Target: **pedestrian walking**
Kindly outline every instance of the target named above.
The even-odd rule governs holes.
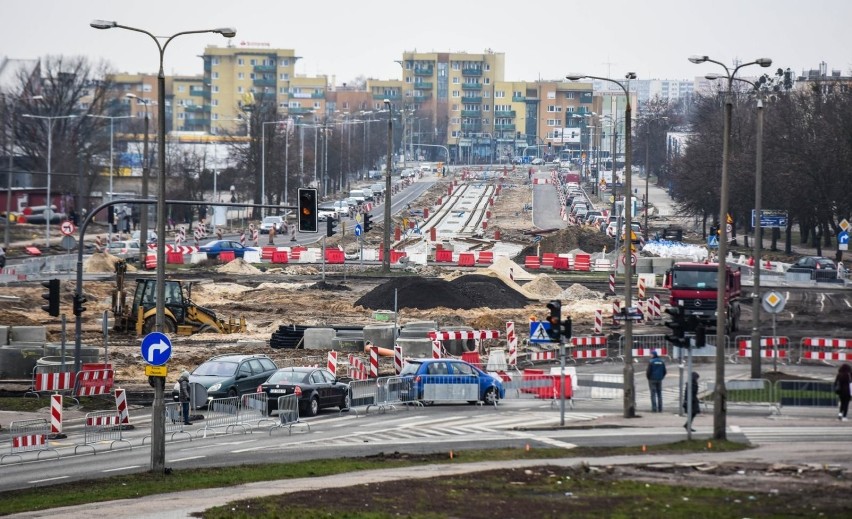
[[[652,412],[662,412],[662,382],[666,375],[666,365],[662,358],[660,358],[656,350],[654,350],[648,364],[646,371],[646,377],[648,380],[651,396]]]
[[[838,368],[838,372],[834,382],[834,390],[838,397],[840,402],[838,416],[838,420],[847,421],[847,415],[850,399],[852,396],[852,365],[845,363]]]
[[[179,383],[179,401],[182,407],[182,414],[185,425],[191,425],[189,412],[190,408],[190,400],[189,377],[190,375],[188,371],[184,370],[179,377],[178,381]]]
[[[695,433],[695,428],[691,428],[694,417],[700,413],[700,403],[698,399],[699,384],[698,386],[699,374],[696,372],[692,372],[692,380],[685,389],[683,404],[684,412],[688,414],[687,421],[684,425],[685,428]],[[689,414],[691,410],[691,415]]]

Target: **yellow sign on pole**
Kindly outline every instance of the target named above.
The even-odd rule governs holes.
[[[145,365],[145,375],[148,376],[166,377],[168,372],[168,371],[166,366],[159,366]]]

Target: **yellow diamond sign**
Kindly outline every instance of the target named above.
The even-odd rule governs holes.
[[[851,225],[850,224],[846,219],[844,219],[837,225],[844,231],[848,231]]]
[[[770,291],[764,295],[762,303],[763,309],[769,313],[780,313],[783,309],[786,303],[786,299],[781,293],[774,291]]]

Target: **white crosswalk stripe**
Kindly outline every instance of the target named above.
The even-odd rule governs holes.
[[[821,441],[849,441],[852,437],[852,429],[845,427],[817,426],[809,427],[786,427],[779,426],[775,427],[740,427],[740,431],[750,442],[758,444],[788,442],[805,438],[810,438]]]

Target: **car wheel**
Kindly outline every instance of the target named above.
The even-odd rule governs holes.
[[[313,396],[310,401],[308,405],[307,412],[308,416],[314,417],[318,414],[319,408],[319,401],[317,397]]]
[[[498,402],[499,398],[496,388],[490,386],[486,391],[483,397],[483,402],[487,405],[494,405]]]
[[[236,388],[230,388],[228,392],[228,397],[230,398],[237,397],[238,395]]]
[[[347,410],[351,407],[351,401],[349,393],[348,392],[344,395],[344,399],[343,402],[340,406],[340,410],[342,411]]]

